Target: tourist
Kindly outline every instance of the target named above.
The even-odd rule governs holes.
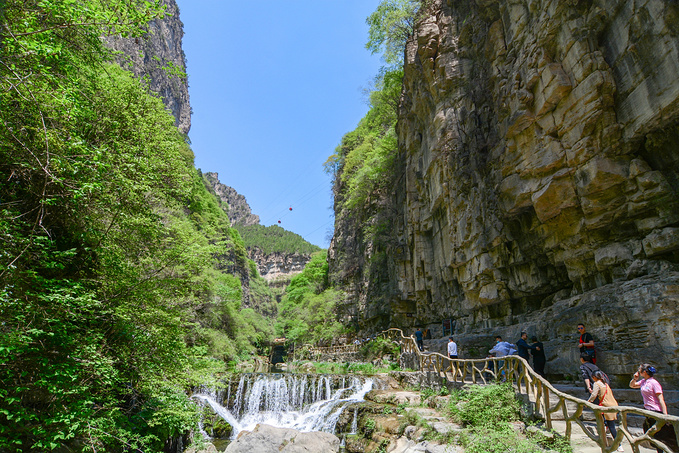
[[[491,349],[489,351],[490,354],[495,354],[496,357],[502,357],[512,355],[517,352],[515,345],[505,341],[503,341],[501,335],[496,335],[495,339],[496,345]],[[503,369],[504,361],[498,361],[497,371],[501,370],[502,379],[503,383],[506,379],[505,374],[505,370]]]
[[[592,388],[593,390],[588,400],[590,403],[597,399],[599,400],[599,405],[607,407],[618,406],[618,401],[614,398],[613,393],[609,385],[604,381],[604,373],[599,370],[592,373],[593,384]],[[607,412],[603,414],[605,424],[608,428],[611,435],[615,440],[617,432],[615,422],[617,418],[617,412]],[[621,452],[625,451],[624,450],[621,444],[616,451]]]
[[[416,333],[415,331],[416,342],[418,347],[420,351],[423,351],[423,333],[420,328],[417,328]]]
[[[536,348],[532,350],[531,354],[533,358],[533,367],[535,371],[539,375],[544,378],[545,376],[544,369],[546,362],[546,357],[544,351],[544,346],[542,342],[539,342],[537,337],[533,336],[531,339],[532,346]]]
[[[577,327],[579,334],[579,344],[578,346],[581,353],[585,352],[590,355],[592,359],[591,362],[596,365],[596,354],[595,349],[594,340],[591,334],[586,332],[584,324],[580,323]]]
[[[581,365],[580,368],[582,376],[588,395],[591,395],[593,392],[593,381],[592,376],[594,372],[601,371],[596,365],[592,363],[592,357],[588,354],[586,352],[582,352],[580,356]],[[604,373],[604,381],[610,385],[610,381]],[[595,398],[594,400],[595,404],[599,404],[599,401]]]
[[[523,358],[528,362],[529,360],[529,349],[534,350],[536,347],[528,344],[527,340],[528,336],[526,332],[521,332],[520,339],[517,341],[516,345],[518,349],[518,355]]]
[[[640,389],[645,409],[655,412],[668,415],[667,406],[665,402],[662,387],[659,382],[655,379],[654,375],[657,371],[654,367],[648,364],[642,364],[632,378],[629,384],[630,388]],[[666,424],[653,437],[669,446],[670,448],[674,447],[674,452],[678,449],[673,427]],[[655,418],[647,417],[643,424],[644,431],[647,432],[656,422]],[[657,452],[662,452],[662,449],[656,448]]]
[[[448,356],[451,359],[457,359],[458,357],[458,349],[456,344],[453,340],[453,336],[449,336],[449,341],[447,346]]]

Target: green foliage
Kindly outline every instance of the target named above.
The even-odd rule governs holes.
[[[519,420],[520,414],[520,405],[515,395],[513,387],[509,384],[492,384],[483,386],[473,385],[462,391],[454,392],[451,396],[450,413],[458,422],[477,427],[488,426],[492,427],[500,423]]]
[[[392,66],[403,62],[406,41],[413,35],[417,18],[423,2],[419,0],[382,0],[375,11],[365,20],[369,28],[369,40],[365,47],[374,54],[382,52],[384,61]]]
[[[400,344],[386,338],[378,337],[366,343],[361,349],[361,353],[366,360],[371,360],[375,358],[380,358],[386,355],[398,356],[400,353]]]
[[[336,184],[342,188],[341,195],[343,199],[342,208],[349,210],[363,207],[371,197],[374,198],[389,191],[390,185],[389,175],[393,170],[394,160],[397,150],[397,139],[395,131],[398,102],[400,96],[403,74],[402,69],[381,73],[377,80],[376,88],[370,95],[370,110],[360,122],[357,128],[344,136],[334,155],[329,158],[325,165],[326,171],[336,173]]]
[[[533,442],[520,436],[508,423],[503,423],[491,428],[486,426],[473,430],[469,433],[461,436],[461,442],[467,453],[505,453],[510,451],[516,453],[540,453],[545,451]]]
[[[293,277],[279,306],[279,314],[276,324],[276,329],[279,335],[298,343],[309,343],[328,342],[342,333],[346,330],[337,319],[336,306],[342,299],[342,293],[332,288],[328,288],[328,275],[327,252],[323,250],[314,254],[301,273]]]
[[[238,225],[235,226],[243,238],[245,246],[251,249],[257,247],[267,254],[278,252],[291,254],[295,253],[304,254],[311,254],[321,250],[319,247],[308,242],[298,235],[282,228],[276,225],[266,226],[257,224],[248,226]]]
[[[234,358],[251,350],[273,331],[270,323],[252,310],[239,310],[243,294],[241,278],[249,275],[245,246],[193,166],[193,154],[160,100],[148,94],[148,88],[119,67],[106,63],[108,56],[99,37],[114,31],[125,36],[142,35],[147,22],[164,14],[158,2],[138,0],[87,1],[11,0],[3,1],[0,58],[0,219],[0,383],[0,451],[161,451],[168,437],[181,435],[196,427],[196,407],[185,391],[225,367],[213,357]]]

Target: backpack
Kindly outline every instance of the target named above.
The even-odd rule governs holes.
[[[605,382],[610,388],[610,379],[606,373],[595,365],[589,362],[586,362],[586,363],[582,365],[585,366],[589,371],[590,369],[590,375],[592,375],[597,371],[601,372],[603,376],[603,382]]]

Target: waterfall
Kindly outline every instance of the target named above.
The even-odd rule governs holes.
[[[355,434],[358,432],[357,419],[357,413],[358,411],[356,407],[354,410],[353,417],[350,434]]]
[[[362,401],[366,393],[371,390],[373,383],[372,379],[360,379],[356,377],[334,379],[330,376],[316,375],[243,374],[238,383],[233,401],[218,398],[215,392],[202,388],[192,396],[203,404],[208,404],[214,412],[229,423],[233,428],[233,439],[241,430],[253,430],[256,425],[262,423],[278,427],[291,428],[303,431],[323,431],[333,433],[338,420],[347,404]],[[354,411],[353,431],[356,423],[356,411]],[[231,395],[230,388],[226,395]]]

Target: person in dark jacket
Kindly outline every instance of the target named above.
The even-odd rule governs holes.
[[[526,332],[522,332],[521,337],[516,343],[518,351],[518,355],[523,358],[527,361],[529,361],[529,350],[535,350],[536,347],[528,344],[527,340],[528,336]]]
[[[581,365],[580,368],[583,380],[586,388],[588,399],[591,394],[593,390],[593,382],[592,375],[596,372],[600,370],[596,365],[592,363],[592,358],[587,352],[582,352],[580,356]],[[610,385],[607,375],[603,374],[605,382]],[[599,404],[598,398],[594,400],[594,404]]]
[[[545,378],[544,369],[546,362],[546,357],[544,351],[544,347],[542,342],[539,342],[537,337],[533,336],[531,339],[532,346],[536,348],[530,352],[533,358],[533,369],[541,376]]]
[[[417,328],[416,333],[415,331],[416,342],[418,347],[420,351],[423,351],[423,333],[420,328]]]

